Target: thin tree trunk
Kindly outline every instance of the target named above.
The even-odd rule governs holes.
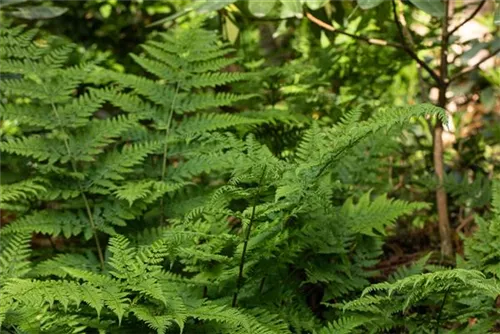
[[[453,250],[451,238],[449,217],[448,213],[447,194],[444,185],[444,169],[443,154],[444,152],[442,136],[443,132],[443,123],[438,118],[434,131],[434,141],[433,154],[435,174],[437,178],[438,184],[436,191],[436,200],[438,215],[438,223],[441,245],[441,255],[446,258],[453,258]],[[444,0],[445,12],[442,25],[441,42],[440,69],[440,77],[441,81],[439,85],[439,89],[438,106],[445,109],[447,100],[446,95],[448,85],[448,63],[447,59],[448,53],[448,44],[449,37],[448,33],[449,17],[449,0]]]

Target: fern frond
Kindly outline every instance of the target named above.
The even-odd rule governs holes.
[[[26,233],[21,233],[7,237],[2,237],[2,247],[0,255],[0,285],[6,282],[11,278],[18,278],[22,277],[28,273],[30,269],[30,263],[28,260],[31,253],[30,245],[31,239],[31,235]]]

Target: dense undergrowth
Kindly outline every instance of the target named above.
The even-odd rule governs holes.
[[[453,205],[477,208],[474,232],[467,235],[452,262],[441,261],[435,246],[419,248],[416,257],[385,271],[379,265],[392,254],[388,247],[404,247],[405,239],[393,246],[392,240],[406,238],[404,234],[434,214],[428,190],[437,186],[416,157],[429,140],[429,135],[418,135],[435,122],[449,123],[445,110],[429,103],[393,105],[363,99],[363,88],[351,77],[351,91],[333,96],[328,90],[330,77],[348,65],[330,64],[325,49],[310,50],[305,40],[298,40],[295,50],[304,55],[281,66],[254,62],[251,50],[235,49],[201,19],[195,18],[180,26],[152,34],[131,57],[133,70],[120,70],[94,59],[82,59],[75,44],[24,26],[11,24],[0,28],[1,110],[2,125],[16,123],[16,131],[1,134],[2,171],[1,200],[2,215],[0,269],[0,324],[4,333],[408,333],[483,333],[500,331],[500,181],[481,172],[471,183],[449,175],[446,185]],[[420,175],[401,191],[393,183],[397,173]]]

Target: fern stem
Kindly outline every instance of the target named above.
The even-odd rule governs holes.
[[[97,233],[98,233],[93,217],[88,200],[84,192],[83,186],[78,179],[78,186],[80,193],[85,205],[86,210],[93,234],[100,263],[101,270],[104,270],[104,258],[101,245]],[[70,147],[68,139],[64,136],[63,140],[70,162],[73,172],[77,174],[77,169],[76,164],[72,156]],[[54,113],[57,119],[62,131],[62,127],[59,115],[55,106],[51,100],[51,106]],[[48,97],[49,95],[46,89],[45,85],[43,85],[43,88]]]
[[[85,204],[86,210],[89,220],[91,227],[94,233],[93,234],[96,244],[97,251],[100,263],[101,270],[104,270],[104,259],[102,249],[98,237],[97,233],[98,233],[93,217],[88,200],[84,192],[83,193],[83,188],[80,183],[79,183],[82,199],[83,199]]]
[[[450,290],[451,286],[447,288],[444,295],[440,308],[437,318],[436,326],[435,330],[435,334],[439,334],[440,324],[441,317],[444,306],[448,295]]]
[[[171,103],[169,115],[167,121],[165,132],[164,143],[162,163],[162,168],[161,181],[163,182],[165,181],[167,162],[168,143],[168,139],[170,134],[171,123],[173,118],[174,111],[174,107],[178,93],[179,89],[179,83],[177,83],[174,96]],[[163,225],[165,217],[164,212],[164,196],[162,196],[160,201],[160,205],[161,215],[160,224]]]
[[[253,205],[251,215],[247,229],[245,235],[241,257],[239,267],[239,272],[236,284],[236,291],[233,296],[232,303],[232,307],[236,307],[238,294],[242,286],[244,265],[246,253],[250,236],[251,230],[255,216],[257,201],[259,197],[260,193],[261,186],[266,170],[266,166],[264,166],[262,173],[259,180],[258,188],[253,200]]]

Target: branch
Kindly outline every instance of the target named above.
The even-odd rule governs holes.
[[[449,36],[453,35],[456,31],[468,22],[474,18],[484,5],[486,2],[486,0],[482,0],[476,8],[464,21],[459,24],[454,28],[450,31],[448,32],[448,36]]]
[[[479,68],[480,65],[500,52],[500,48],[497,48],[490,54],[482,58],[479,62],[472,66],[467,67],[457,74],[451,77],[449,81],[450,83],[455,80],[462,76],[467,74]]]
[[[401,41],[404,46],[409,48],[410,46],[406,43],[406,39],[403,31],[403,27],[402,24],[398,18],[396,4],[395,0],[392,0],[392,5],[394,20],[396,24],[400,37]]]
[[[401,44],[392,42],[384,40],[371,38],[364,36],[351,34],[343,30],[338,29],[327,23],[315,17],[311,13],[307,12],[306,15],[309,20],[321,27],[327,30],[348,36],[354,39],[361,40],[369,44],[374,45],[384,46],[388,46],[404,50],[406,48]]]
[[[417,54],[407,46],[402,44],[379,39],[370,38],[365,36],[359,35],[355,35],[347,32],[343,30],[337,29],[331,25],[315,17],[311,13],[307,12],[306,17],[311,21],[321,27],[327,30],[344,35],[348,36],[354,39],[360,40],[372,45],[387,46],[403,50],[413,59],[428,72],[437,84],[441,84],[441,79],[423,60],[419,58]]]

